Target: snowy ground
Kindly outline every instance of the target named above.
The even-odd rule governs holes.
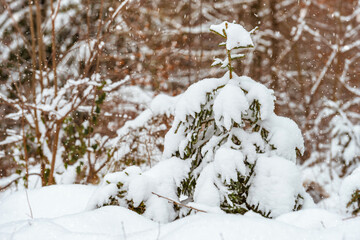
[[[320,209],[309,209],[284,215],[272,220],[264,218],[255,214],[237,215],[200,213],[168,224],[160,224],[147,219],[131,211],[121,207],[111,206],[93,210],[86,210],[89,200],[95,191],[97,187],[81,185],[57,185],[28,191],[29,204],[24,190],[9,194],[5,192],[0,195],[0,239],[32,239],[36,240],[67,239],[147,239],[151,240],[162,239],[205,239],[209,240],[252,239],[323,239],[356,240],[360,239],[360,218],[345,219],[343,216]],[[32,215],[29,209],[31,205]]]

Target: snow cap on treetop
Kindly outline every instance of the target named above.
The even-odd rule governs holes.
[[[242,25],[234,23],[230,23],[226,21],[216,25],[211,25],[209,29],[215,33],[216,33],[225,38],[226,38],[226,42],[223,44],[226,44],[226,49],[229,50],[240,48],[242,48],[253,47],[254,45],[251,38],[250,34]]]

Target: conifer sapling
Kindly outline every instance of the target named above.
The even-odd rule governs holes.
[[[267,217],[275,217],[284,213],[301,209],[304,204],[309,201],[301,183],[300,173],[295,164],[297,154],[302,154],[304,150],[303,138],[297,124],[290,119],[278,116],[274,113],[274,94],[272,90],[246,76],[237,76],[232,67],[232,60],[245,57],[240,51],[254,46],[250,32],[246,31],[240,24],[225,22],[217,25],[212,25],[209,29],[225,39],[220,45],[226,47],[226,56],[224,60],[216,58],[213,64],[229,69],[222,78],[207,78],[192,85],[176,100],[173,125],[165,137],[164,160],[153,168],[143,173],[139,171],[135,179],[127,177],[122,172],[122,177],[112,177],[113,187],[120,179],[130,182],[121,184],[122,197],[134,203],[135,208],[144,205],[144,214],[152,219],[165,222],[190,214],[194,209],[182,207],[157,197],[151,193],[154,192],[178,201],[182,201],[207,211],[220,211],[243,214],[251,210]],[[131,185],[145,191],[135,195]],[[111,196],[117,195],[115,187]],[[146,183],[146,187],[139,186]],[[138,182],[134,185],[131,181]]]

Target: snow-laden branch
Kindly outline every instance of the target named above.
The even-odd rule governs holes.
[[[106,24],[105,28],[108,29],[110,25],[115,19],[120,12],[121,10],[130,0],[124,0],[116,9],[112,15],[110,19]]]
[[[329,57],[327,62],[322,70],[320,74],[315,82],[315,83],[311,89],[311,90],[310,94],[313,95],[317,90],[328,69],[333,61],[337,53],[337,49],[335,47]]]
[[[345,52],[352,50],[354,49],[352,48],[355,48],[360,47],[360,40],[356,40],[358,41],[355,41],[350,44],[345,45],[340,48],[340,51],[344,53]]]
[[[349,23],[347,22],[349,22],[360,15],[360,9],[359,5],[360,3],[359,3],[355,10],[349,15],[345,16],[340,16],[340,20],[343,22]],[[335,13],[339,14],[338,12]]]
[[[294,36],[293,41],[298,41],[306,25],[305,17],[307,16],[308,12],[309,3],[308,5],[307,3],[306,7],[301,9],[300,12],[300,18],[298,20],[298,24],[299,22],[296,33]]]

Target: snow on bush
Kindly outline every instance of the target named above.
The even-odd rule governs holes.
[[[273,157],[260,157],[257,161],[255,168],[254,178],[249,189],[248,202],[258,203],[259,205],[257,211],[269,213],[273,216],[279,216],[282,214],[301,209],[304,201],[304,197],[308,197],[304,192],[300,179],[301,175],[300,171],[294,163],[281,157],[275,156]]]
[[[360,167],[359,167],[354,170],[352,174],[344,179],[341,186],[340,191],[340,202],[342,209],[345,209],[346,213],[350,213],[355,216],[359,214],[360,212]]]
[[[322,138],[324,142],[313,149],[310,157],[303,166],[303,177],[305,186],[314,199],[316,203],[319,202],[320,206],[326,208],[334,208],[338,210],[344,210],[349,199],[348,198],[346,203],[339,204],[339,193],[343,180],[353,172],[360,165],[360,124],[359,126],[360,115],[357,113],[358,109],[356,106],[360,100],[355,98],[344,101],[335,101],[324,99],[322,105],[322,110],[318,113],[314,122],[314,126],[311,131],[311,136]]]
[[[117,177],[113,179],[107,178],[108,186],[103,187],[112,189],[112,194],[101,194],[103,200],[95,202],[98,206],[115,203],[127,207],[158,221],[166,222],[189,214],[199,209],[190,208],[189,206],[203,206],[207,209],[243,214],[251,210],[267,217],[275,217],[284,213],[301,209],[305,202],[311,202],[302,188],[300,174],[295,164],[297,154],[302,154],[304,150],[303,138],[297,124],[290,119],[278,116],[274,112],[274,104],[275,98],[272,90],[246,76],[238,76],[232,71],[231,60],[240,54],[231,55],[231,50],[253,46],[250,34],[237,24],[224,23],[209,27],[226,39],[227,65],[228,71],[223,77],[205,79],[192,85],[176,100],[174,122],[166,136],[163,156],[165,160],[145,173],[130,174],[127,169],[120,173],[114,173]]]
[[[359,124],[360,116],[357,112],[359,108],[355,105],[360,101],[356,98],[345,101],[335,101],[324,99],[321,107],[324,108],[317,114],[312,132],[317,133],[321,133],[319,137],[328,136],[325,143],[319,145],[317,150],[312,152],[311,156],[307,162],[308,166],[323,164],[325,170],[330,164],[330,171],[326,169],[330,174],[330,178],[336,177],[341,179],[351,174],[355,168],[359,166],[360,160],[360,126]],[[339,189],[335,185],[334,188]],[[332,185],[333,180],[330,184]]]
[[[88,208],[91,209],[95,207],[110,205],[118,205],[126,207],[159,222],[168,222],[175,219],[176,215],[174,207],[168,203],[166,199],[157,197],[153,192],[173,199],[177,199],[177,187],[190,169],[186,162],[174,157],[169,159],[162,161],[147,171],[142,172],[140,168],[136,166],[132,166],[127,168],[121,172],[111,173],[105,176],[104,184],[93,196],[89,203]]]

